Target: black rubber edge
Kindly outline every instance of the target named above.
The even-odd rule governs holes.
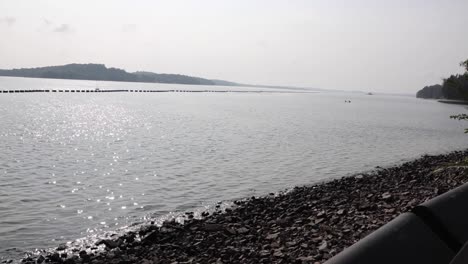
[[[437,235],[449,248],[455,252],[458,252],[462,248],[463,244],[458,241],[445,227],[438,217],[432,213],[429,209],[424,206],[417,206],[410,211],[417,216]]]

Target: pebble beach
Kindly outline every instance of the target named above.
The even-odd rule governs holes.
[[[164,222],[161,226],[150,224],[143,226],[139,231],[127,233],[111,239],[99,241],[96,245],[69,253],[64,245],[46,254],[30,256],[23,259],[21,263],[143,263],[147,264],[154,263],[322,263],[385,224],[397,216],[430,199],[467,182],[468,178],[468,150],[433,156],[426,155],[416,160],[388,168],[377,167],[374,171],[341,178],[314,185],[297,187],[279,194],[272,193],[262,197],[253,197],[235,202],[232,208],[203,214],[202,219],[194,219],[192,212],[187,212],[183,224],[173,221]],[[105,247],[104,251],[96,252],[98,247]]]

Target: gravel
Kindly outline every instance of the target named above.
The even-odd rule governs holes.
[[[173,221],[165,222],[162,226],[150,225],[144,226],[137,232],[130,232],[116,239],[99,241],[97,245],[106,245],[106,251],[98,253],[84,249],[76,254],[63,254],[63,246],[59,246],[56,251],[47,255],[30,257],[23,259],[24,263],[109,263],[287,263],[322,263],[402,213],[409,211],[415,206],[462,184],[468,180],[468,150],[435,156],[424,156],[414,161],[390,168],[379,168],[372,172],[359,174],[311,186],[296,187],[288,192],[236,201],[233,208],[209,214],[205,211],[203,219],[196,219],[188,213],[183,225]]]

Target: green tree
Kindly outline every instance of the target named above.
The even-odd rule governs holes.
[[[460,66],[465,68],[466,71],[463,75],[451,76],[447,79],[444,80],[444,86],[452,87],[456,89],[457,92],[463,96],[466,101],[468,97],[465,95],[467,94],[466,89],[468,82],[468,59],[460,63]],[[452,119],[468,121],[468,114],[460,114],[458,115],[453,115],[449,117]],[[468,133],[468,128],[466,128],[464,133]]]
[[[451,75],[450,77],[443,79],[442,90],[443,95],[446,99],[463,100],[468,101],[468,58],[467,60],[460,62],[460,66],[467,70],[462,74]]]
[[[464,74],[467,74],[468,72],[468,59],[460,63],[460,66],[464,67],[467,72]]]

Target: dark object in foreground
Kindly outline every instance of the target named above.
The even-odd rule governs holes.
[[[363,264],[380,263],[384,264],[389,263],[432,263],[439,264],[460,263],[464,259],[468,259],[468,249],[466,245],[462,250],[462,245],[468,243],[468,183],[437,197],[414,208],[411,213],[404,213],[392,221],[328,261],[327,264],[350,264],[359,263]],[[458,253],[457,258],[453,257]]]
[[[458,253],[455,257],[450,264],[464,264],[468,263],[468,241],[464,246]]]
[[[399,263],[403,264],[408,263],[449,263],[455,253],[445,244],[415,215],[411,213],[404,213],[378,230],[326,262],[326,264],[345,264],[358,263],[362,264],[373,263],[379,263],[383,264],[390,263]]]

